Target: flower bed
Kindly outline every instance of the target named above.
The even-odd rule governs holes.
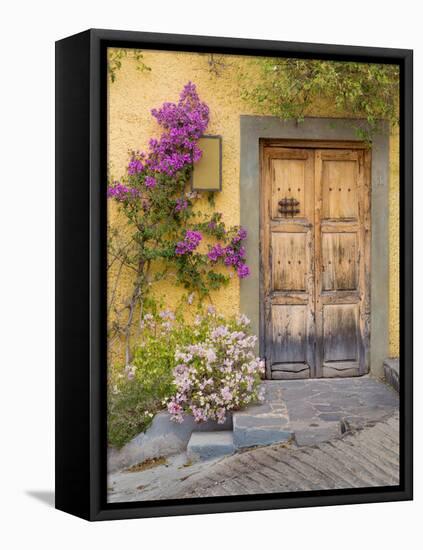
[[[253,354],[256,338],[248,333],[249,320],[244,316],[226,319],[216,313],[212,307],[197,316],[194,323],[187,323],[180,312],[163,311],[144,315],[142,323],[142,339],[135,349],[133,363],[115,370],[113,380],[109,380],[111,388],[109,395],[108,437],[110,445],[119,448],[148,427],[156,413],[166,405],[174,420],[180,422],[186,414],[192,415],[196,422],[214,420],[223,424],[229,411],[237,410],[260,399],[260,376],[263,371],[263,363]]]
[[[253,354],[257,336],[248,334],[247,328],[249,323],[248,319],[244,316],[226,321],[221,317],[212,315],[212,320],[209,322],[202,341],[179,348],[174,356],[178,363],[174,370],[174,383],[176,387],[176,393],[168,403],[168,410],[172,415],[172,419],[177,422],[182,422],[185,414],[192,414],[196,422],[214,420],[223,424],[229,411],[238,410],[255,401],[261,400],[260,389],[260,377],[264,370],[264,363]]]

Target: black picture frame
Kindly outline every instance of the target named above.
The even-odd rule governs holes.
[[[56,438],[56,508],[88,520],[100,520],[317,506],[412,500],[413,364],[413,233],[412,185],[413,125],[413,55],[412,50],[316,44],[92,29],[56,42]],[[264,55],[398,64],[400,68],[400,345],[401,349],[400,370],[400,485],[393,487],[335,490],[295,493],[112,504],[106,502],[106,227],[106,84],[107,72],[105,52],[108,46],[196,52],[213,52],[244,55]]]

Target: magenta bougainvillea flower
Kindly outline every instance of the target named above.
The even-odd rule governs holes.
[[[188,208],[188,202],[186,199],[182,199],[180,198],[176,200],[175,211],[178,212],[182,211]]]
[[[222,260],[225,266],[234,268],[240,278],[245,278],[249,276],[250,272],[249,268],[245,263],[245,258],[246,254],[245,247],[241,244],[243,240],[247,238],[247,231],[241,227],[230,241],[229,245],[223,248],[219,243],[211,248],[208,254],[208,258],[212,263],[216,263],[220,260]]]
[[[200,101],[195,85],[190,82],[183,89],[177,104],[168,102],[164,103],[160,109],[152,109],[151,113],[162,127],[166,130],[159,139],[152,138],[149,142],[149,151],[148,155],[139,152],[133,153],[127,169],[130,176],[144,172],[156,172],[172,176],[186,166],[198,161],[201,157],[202,153],[197,143],[198,139],[202,136],[209,122],[209,109],[207,105]],[[145,182],[148,187],[147,178]]]
[[[128,174],[131,175],[135,175],[142,172],[144,169],[144,165],[142,161],[144,160],[145,155],[142,153],[138,152],[134,152],[128,165],[127,170]]]
[[[156,186],[156,180],[155,178],[151,176],[147,176],[145,179],[145,182],[144,182],[147,188],[152,188]]]
[[[250,272],[250,271],[249,267],[245,264],[241,264],[237,266],[237,271],[239,278],[245,278],[249,276]]]
[[[131,200],[140,201],[144,222],[140,225],[149,237],[141,242],[166,235],[167,241],[162,249],[171,250],[178,259],[180,274],[184,269],[191,281],[193,266],[204,266],[204,260],[208,261],[210,269],[219,263],[233,270],[241,279],[250,275],[245,258],[245,249],[242,243],[248,237],[245,228],[235,227],[228,230],[221,219],[223,214],[215,212],[206,222],[189,224],[190,218],[194,216],[193,202],[201,196],[195,192],[186,192],[185,187],[192,169],[193,164],[201,158],[202,154],[197,142],[206,130],[209,122],[209,107],[199,99],[195,84],[188,82],[182,90],[177,103],[167,102],[157,109],[152,109],[151,113],[162,129],[160,137],[150,139],[148,151],[132,151],[127,168],[127,179],[124,184],[116,181],[109,187],[108,196],[123,203],[131,217],[137,212],[138,205],[132,208]],[[215,238],[220,242],[211,247],[208,253],[202,254],[196,251],[200,242],[203,238],[202,230],[209,237]],[[169,227],[173,227],[173,242],[169,242],[168,234],[159,226],[167,224],[166,215]],[[166,252],[166,259],[173,257]],[[214,283],[220,279],[214,277]]]
[[[152,109],[151,113],[165,130],[159,139],[153,138],[149,140],[149,150],[148,154],[137,151],[132,153],[127,169],[128,175],[146,174],[145,185],[150,188],[155,186],[151,179],[155,173],[173,176],[186,166],[198,161],[202,154],[197,142],[206,129],[209,121],[209,108],[205,103],[200,101],[195,85],[190,82],[184,86],[177,104],[168,102],[164,103],[160,109]]]
[[[197,248],[199,244],[202,239],[202,234],[198,231],[192,231],[188,230],[183,241],[178,242],[175,249],[175,253],[178,255],[186,254],[192,252]]]
[[[107,193],[109,197],[121,202],[128,199],[135,198],[139,196],[138,190],[134,188],[130,188],[117,181],[115,181],[112,186],[109,187]]]
[[[233,242],[236,243],[247,238],[247,233],[246,229],[241,227],[238,232],[236,236],[233,238]]]
[[[212,248],[208,254],[208,258],[213,262],[217,262],[220,257],[224,256],[225,252],[225,250],[219,243],[212,247]]]

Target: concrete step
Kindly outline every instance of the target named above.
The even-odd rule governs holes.
[[[294,437],[295,441],[298,446],[309,446],[319,444],[341,436],[343,432],[341,422],[339,421],[317,421],[313,421],[301,422],[300,421],[292,422],[292,429],[295,435]]]
[[[233,454],[235,450],[233,432],[229,431],[211,431],[207,432],[193,432],[188,443],[187,450],[188,457],[192,460],[208,460],[224,456]]]
[[[277,407],[272,407],[267,403],[247,408],[245,411],[235,412],[233,415],[233,424],[234,444],[237,449],[275,444],[285,442],[291,439],[293,435],[289,422],[288,414],[283,402],[279,402]]]

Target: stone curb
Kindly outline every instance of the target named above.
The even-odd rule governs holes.
[[[385,381],[395,389],[399,394],[400,388],[400,377],[399,362],[399,358],[389,358],[385,360],[383,365],[384,369],[384,373]]]
[[[226,422],[223,425],[213,421],[208,421],[204,423],[196,423],[192,416],[185,416],[183,422],[179,424],[170,420],[170,415],[164,411],[159,413],[155,416],[151,425],[146,431],[141,433],[134,438],[120,450],[108,448],[108,472],[111,473],[145,461],[154,458],[171,456],[185,451],[191,436],[193,432],[204,432],[227,431],[232,430],[232,416],[228,414]]]

